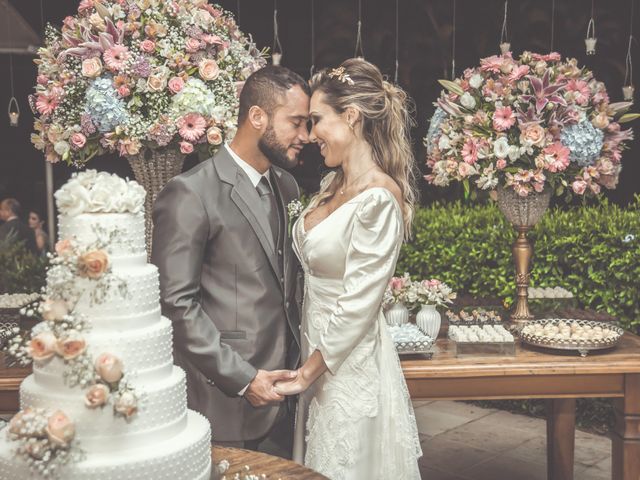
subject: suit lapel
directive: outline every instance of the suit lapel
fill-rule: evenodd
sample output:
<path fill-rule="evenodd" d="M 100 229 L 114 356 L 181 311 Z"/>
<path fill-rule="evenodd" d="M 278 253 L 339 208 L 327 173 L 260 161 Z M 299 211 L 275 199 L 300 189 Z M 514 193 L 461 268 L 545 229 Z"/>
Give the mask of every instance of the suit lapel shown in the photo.
<path fill-rule="evenodd" d="M 213 160 L 221 180 L 232 185 L 231 198 L 248 222 L 261 245 L 277 278 L 279 277 L 275 247 L 268 220 L 264 210 L 261 206 L 261 201 L 258 193 L 244 172 L 240 169 L 223 146 Z"/>

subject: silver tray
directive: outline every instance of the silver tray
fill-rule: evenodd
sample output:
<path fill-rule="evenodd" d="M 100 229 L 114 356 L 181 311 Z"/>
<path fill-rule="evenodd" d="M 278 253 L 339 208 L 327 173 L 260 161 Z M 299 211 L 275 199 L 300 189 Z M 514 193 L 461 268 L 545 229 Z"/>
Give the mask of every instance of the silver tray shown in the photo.
<path fill-rule="evenodd" d="M 586 341 L 568 341 L 560 343 L 556 340 L 520 332 L 520 337 L 522 342 L 530 345 L 549 349 L 577 351 L 582 357 L 586 357 L 590 351 L 609 349 L 617 346 L 624 332 L 622 328 L 609 323 L 589 320 L 569 319 L 564 319 L 554 318 L 528 321 L 525 325 L 540 324 L 545 325 L 550 323 L 557 324 L 562 321 L 566 323 L 577 323 L 581 326 L 586 326 L 606 328 L 615 332 L 618 336 L 613 339 L 609 339 Z"/>

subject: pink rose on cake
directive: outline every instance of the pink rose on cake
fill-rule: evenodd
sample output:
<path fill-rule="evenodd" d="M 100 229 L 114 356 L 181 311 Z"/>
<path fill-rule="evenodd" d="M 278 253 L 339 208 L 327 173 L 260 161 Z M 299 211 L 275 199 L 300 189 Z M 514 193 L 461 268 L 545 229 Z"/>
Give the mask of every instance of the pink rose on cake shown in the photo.
<path fill-rule="evenodd" d="M 78 268 L 82 277 L 94 279 L 100 278 L 107 270 L 109 265 L 108 255 L 103 250 L 97 250 L 86 253 L 80 256 L 78 260 Z"/>
<path fill-rule="evenodd" d="M 123 377 L 123 366 L 122 362 L 119 358 L 112 354 L 104 352 L 95 360 L 95 369 L 101 379 L 110 384 L 118 382 Z"/>
<path fill-rule="evenodd" d="M 73 439 L 75 435 L 75 428 L 73 423 L 62 411 L 58 410 L 49 418 L 46 430 L 46 434 L 52 444 L 62 447 L 67 447 Z"/>
<path fill-rule="evenodd" d="M 85 396 L 85 405 L 89 408 L 96 408 L 105 405 L 108 400 L 109 396 L 109 389 L 106 385 L 102 384 L 96 384 L 91 387 Z"/>
<path fill-rule="evenodd" d="M 76 358 L 82 354 L 86 349 L 86 343 L 84 339 L 77 335 L 58 340 L 57 347 L 57 353 L 61 356 L 66 360 L 71 360 Z"/>
<path fill-rule="evenodd" d="M 115 411 L 123 416 L 128 419 L 137 412 L 137 398 L 131 391 L 125 391 L 119 395 L 115 402 L 114 407 Z"/>
<path fill-rule="evenodd" d="M 34 336 L 29 343 L 29 353 L 33 360 L 40 361 L 46 360 L 52 357 L 56 353 L 57 339 L 53 333 L 49 331 L 43 331 Z"/>

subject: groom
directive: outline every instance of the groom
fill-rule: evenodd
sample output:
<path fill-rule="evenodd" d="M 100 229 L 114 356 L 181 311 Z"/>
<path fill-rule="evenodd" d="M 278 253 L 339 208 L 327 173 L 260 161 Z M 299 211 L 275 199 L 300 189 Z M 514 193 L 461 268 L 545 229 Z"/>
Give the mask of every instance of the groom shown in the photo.
<path fill-rule="evenodd" d="M 293 431 L 293 413 L 272 386 L 279 380 L 291 379 L 299 361 L 299 314 L 296 299 L 297 264 L 289 236 L 287 204 L 298 197 L 299 191 L 293 176 L 283 169 L 296 166 L 299 153 L 308 139 L 307 122 L 310 90 L 302 77 L 283 67 L 268 66 L 249 76 L 241 92 L 237 134 L 231 143 L 221 147 L 215 156 L 171 180 L 158 196 L 155 204 L 152 261 L 159 268 L 162 313 L 173 322 L 175 362 L 187 372 L 188 407 L 203 414 L 211 421 L 214 443 L 243 448 L 272 450 L 290 457 Z"/>

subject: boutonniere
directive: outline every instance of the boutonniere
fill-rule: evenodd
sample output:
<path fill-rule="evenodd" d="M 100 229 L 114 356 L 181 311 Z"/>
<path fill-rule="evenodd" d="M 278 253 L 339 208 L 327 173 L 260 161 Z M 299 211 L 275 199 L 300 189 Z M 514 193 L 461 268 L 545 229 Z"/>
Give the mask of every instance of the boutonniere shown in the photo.
<path fill-rule="evenodd" d="M 293 235 L 292 234 L 292 226 L 296 219 L 300 216 L 304 209 L 304 205 L 297 199 L 295 199 L 288 203 L 287 207 L 288 217 L 289 218 L 288 227 L 289 236 Z"/>

